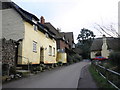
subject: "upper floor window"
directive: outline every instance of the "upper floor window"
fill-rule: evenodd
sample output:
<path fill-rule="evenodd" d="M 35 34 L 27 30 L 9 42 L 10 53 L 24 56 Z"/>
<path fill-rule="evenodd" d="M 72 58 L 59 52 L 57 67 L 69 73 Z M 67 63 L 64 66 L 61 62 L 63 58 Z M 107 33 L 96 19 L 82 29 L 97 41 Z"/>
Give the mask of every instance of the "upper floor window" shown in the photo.
<path fill-rule="evenodd" d="M 37 52 L 37 42 L 33 41 L 33 52 Z"/>

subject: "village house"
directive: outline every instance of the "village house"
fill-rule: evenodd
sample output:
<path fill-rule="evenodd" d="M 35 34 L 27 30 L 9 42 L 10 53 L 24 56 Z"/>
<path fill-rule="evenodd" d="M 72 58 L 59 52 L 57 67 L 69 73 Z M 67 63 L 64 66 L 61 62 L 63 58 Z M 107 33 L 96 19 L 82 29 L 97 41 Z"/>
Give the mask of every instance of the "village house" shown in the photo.
<path fill-rule="evenodd" d="M 74 40 L 73 33 L 74 32 L 60 32 L 60 30 L 56 29 L 51 23 L 47 22 L 45 22 L 45 20 L 43 16 L 41 18 L 41 25 L 42 23 L 44 27 L 48 28 L 49 31 L 53 33 L 54 33 L 57 44 L 57 60 L 58 62 L 67 63 L 67 55 L 68 55 L 67 51 L 72 49 L 75 48 Z"/>
<path fill-rule="evenodd" d="M 104 38 L 96 38 L 93 42 L 91 48 L 91 58 L 95 58 L 97 56 L 102 56 L 108 58 L 111 52 L 118 51 L 120 48 L 120 38 L 108 37 L 107 38 L 104 34 L 103 37 Z"/>
<path fill-rule="evenodd" d="M 60 46 L 58 50 L 58 60 L 62 60 L 59 58 L 59 56 L 62 57 L 61 55 L 63 54 L 63 50 L 66 54 L 66 61 L 69 62 L 70 61 L 69 56 L 74 53 L 76 53 L 72 50 L 76 47 L 75 46 L 73 34 L 73 32 L 60 32 L 60 34 L 63 39 L 64 40 L 59 40 L 57 41 L 61 43 L 59 43 L 60 45 Z"/>
<path fill-rule="evenodd" d="M 40 23 L 40 19 L 39 19 L 34 15 L 24 10 L 17 5 L 13 2 L 2 2 L 2 22 L 3 20 L 2 27 L 3 25 L 2 30 L 3 30 L 2 34 L 2 38 L 4 38 L 8 40 L 10 39 L 14 40 L 18 43 L 17 48 L 18 52 L 17 53 L 17 64 L 21 65 L 25 65 L 29 63 L 34 64 L 38 64 L 42 63 L 49 64 L 56 63 L 57 51 L 56 41 L 52 32 L 48 32 L 50 31 Z"/>
<path fill-rule="evenodd" d="M 65 40 L 69 48 L 70 49 L 74 49 L 75 47 L 74 39 L 73 32 L 60 32 L 60 34 L 63 38 L 64 39 L 65 37 Z"/>

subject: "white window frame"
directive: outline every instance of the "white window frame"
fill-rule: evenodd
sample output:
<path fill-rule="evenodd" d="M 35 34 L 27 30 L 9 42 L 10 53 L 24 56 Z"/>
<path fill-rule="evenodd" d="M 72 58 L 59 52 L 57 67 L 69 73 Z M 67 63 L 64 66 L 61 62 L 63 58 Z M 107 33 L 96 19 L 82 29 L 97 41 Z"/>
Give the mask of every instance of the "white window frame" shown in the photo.
<path fill-rule="evenodd" d="M 37 53 L 37 42 L 33 41 L 33 52 Z"/>

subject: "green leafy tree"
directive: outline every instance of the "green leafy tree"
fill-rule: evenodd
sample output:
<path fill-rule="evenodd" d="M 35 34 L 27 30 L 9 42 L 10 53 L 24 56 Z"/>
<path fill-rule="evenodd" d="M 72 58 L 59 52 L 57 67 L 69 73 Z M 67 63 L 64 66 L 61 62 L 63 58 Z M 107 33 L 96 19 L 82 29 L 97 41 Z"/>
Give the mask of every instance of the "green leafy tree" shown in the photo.
<path fill-rule="evenodd" d="M 92 42 L 93 41 L 95 36 L 93 32 L 90 30 L 84 28 L 82 29 L 81 29 L 80 33 L 77 38 L 78 41 L 77 46 L 78 47 L 81 49 L 83 53 L 82 52 L 82 57 L 85 58 L 90 58 L 90 49 Z"/>
<path fill-rule="evenodd" d="M 87 41 L 87 42 L 93 40 L 95 36 L 93 32 L 90 30 L 84 28 L 82 29 L 81 29 L 80 33 L 77 38 L 78 41 L 83 44 Z"/>

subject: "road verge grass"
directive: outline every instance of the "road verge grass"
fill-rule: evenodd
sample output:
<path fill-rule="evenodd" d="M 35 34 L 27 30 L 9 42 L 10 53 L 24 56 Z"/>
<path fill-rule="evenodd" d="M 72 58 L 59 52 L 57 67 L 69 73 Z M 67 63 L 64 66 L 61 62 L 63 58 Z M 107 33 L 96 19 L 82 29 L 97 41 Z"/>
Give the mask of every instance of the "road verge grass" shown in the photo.
<path fill-rule="evenodd" d="M 106 79 L 105 79 L 95 70 L 94 66 L 90 65 L 89 67 L 89 71 L 91 74 L 96 83 L 99 88 L 106 88 L 107 89 L 108 88 L 114 90 L 116 90 L 112 85 L 108 83 Z"/>

